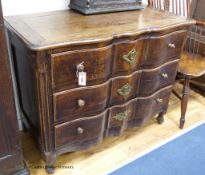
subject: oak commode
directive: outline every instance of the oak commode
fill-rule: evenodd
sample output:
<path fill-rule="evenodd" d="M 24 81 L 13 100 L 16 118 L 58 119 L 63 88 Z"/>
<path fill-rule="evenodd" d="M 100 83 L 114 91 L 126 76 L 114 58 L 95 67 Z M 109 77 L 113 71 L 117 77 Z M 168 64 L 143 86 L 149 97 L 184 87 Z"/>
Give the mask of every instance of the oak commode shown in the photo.
<path fill-rule="evenodd" d="M 45 159 L 47 172 L 52 173 L 55 160 L 57 155 L 90 147 L 102 141 L 104 137 L 121 135 L 126 128 L 137 127 L 141 126 L 152 117 L 159 114 L 157 119 L 159 123 L 163 122 L 163 115 L 167 110 L 169 98 L 175 79 L 179 58 L 187 30 L 195 21 L 146 8 L 145 10 L 86 16 L 74 12 L 69 10 L 27 15 L 8 17 L 6 19 L 16 70 L 22 111 L 33 132 L 36 137 Z"/>

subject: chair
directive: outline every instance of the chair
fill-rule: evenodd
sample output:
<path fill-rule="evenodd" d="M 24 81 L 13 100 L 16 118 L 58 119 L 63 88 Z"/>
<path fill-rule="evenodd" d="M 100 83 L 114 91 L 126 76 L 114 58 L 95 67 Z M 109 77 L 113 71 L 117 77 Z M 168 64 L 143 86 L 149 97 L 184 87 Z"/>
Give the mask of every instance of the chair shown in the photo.
<path fill-rule="evenodd" d="M 204 22 L 205 18 L 205 12 L 204 14 L 205 5 L 204 0 L 195 0 L 193 4 L 192 3 L 191 17 L 192 17 L 197 20 L 203 20 Z M 204 75 L 190 80 L 191 84 L 196 85 L 193 87 L 197 88 L 202 95 L 205 96 L 205 73 Z M 204 55 L 205 51 L 204 49 L 201 53 Z M 203 47 L 201 48 L 205 48 L 205 46 Z"/>
<path fill-rule="evenodd" d="M 189 91 L 189 87 L 190 79 L 193 78 L 198 77 L 204 74 L 205 74 L 205 23 L 202 21 L 197 20 L 195 25 L 188 31 L 187 38 L 185 42 L 184 49 L 181 55 L 178 70 L 179 73 L 183 79 L 184 80 L 183 87 L 182 97 L 180 97 L 175 91 L 174 94 L 181 99 L 181 112 L 180 123 L 179 128 L 183 129 L 185 122 L 185 116 L 187 108 L 188 103 Z M 203 2 L 200 0 L 148 0 L 148 6 L 159 10 L 163 10 L 179 15 L 190 17 L 194 17 L 196 13 L 196 9 L 195 7 L 199 5 L 198 2 Z"/>
<path fill-rule="evenodd" d="M 191 0 L 148 0 L 148 6 L 152 8 L 154 8 L 160 10 L 164 10 L 178 15 L 185 16 L 189 16 L 190 14 L 190 8 Z"/>

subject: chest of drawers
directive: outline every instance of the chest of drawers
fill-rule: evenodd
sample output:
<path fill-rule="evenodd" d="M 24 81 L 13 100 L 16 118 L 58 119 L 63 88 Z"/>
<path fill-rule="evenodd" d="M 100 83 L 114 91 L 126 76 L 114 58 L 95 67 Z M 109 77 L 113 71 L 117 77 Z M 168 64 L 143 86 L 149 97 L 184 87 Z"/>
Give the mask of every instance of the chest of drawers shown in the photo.
<path fill-rule="evenodd" d="M 21 104 L 21 108 L 30 127 L 38 141 L 46 162 L 47 171 L 51 173 L 56 156 L 63 153 L 87 148 L 100 142 L 107 136 L 120 136 L 126 128 L 139 127 L 157 114 L 159 123 L 163 121 L 163 115 L 167 110 L 169 98 L 175 78 L 180 54 L 188 27 L 195 21 L 146 8 L 142 11 L 123 12 L 90 16 L 86 16 L 70 11 L 60 11 L 30 15 L 7 17 L 6 19 L 16 71 Z M 84 71 L 87 75 L 86 86 L 78 86 L 78 77 Z"/>

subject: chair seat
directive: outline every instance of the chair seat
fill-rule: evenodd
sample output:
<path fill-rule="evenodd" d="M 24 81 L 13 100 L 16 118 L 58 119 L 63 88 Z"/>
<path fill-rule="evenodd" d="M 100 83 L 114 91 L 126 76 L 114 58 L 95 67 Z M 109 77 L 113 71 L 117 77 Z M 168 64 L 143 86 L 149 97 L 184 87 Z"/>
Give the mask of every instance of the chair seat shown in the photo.
<path fill-rule="evenodd" d="M 204 74 L 205 74 L 205 57 L 203 57 L 200 55 L 198 55 L 186 52 L 183 52 L 181 55 L 179 64 L 178 71 L 179 72 L 185 75 L 192 77 L 198 77 Z"/>

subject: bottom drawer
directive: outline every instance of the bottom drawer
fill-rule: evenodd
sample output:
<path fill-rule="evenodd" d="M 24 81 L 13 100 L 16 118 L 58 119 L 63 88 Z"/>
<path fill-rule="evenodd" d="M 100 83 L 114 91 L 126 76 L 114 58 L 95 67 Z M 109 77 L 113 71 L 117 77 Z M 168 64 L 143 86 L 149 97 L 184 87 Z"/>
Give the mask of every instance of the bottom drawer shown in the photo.
<path fill-rule="evenodd" d="M 78 119 L 74 121 L 65 123 L 55 126 L 55 147 L 58 148 L 66 145 L 66 146 L 69 150 L 69 145 L 74 148 L 74 146 L 76 150 L 77 145 L 82 145 L 86 148 L 86 143 L 92 144 L 90 140 L 94 140 L 100 142 L 103 138 L 104 129 L 105 125 L 106 111 L 105 112 L 100 114 L 96 116 Z M 74 151 L 71 147 L 69 151 Z"/>
<path fill-rule="evenodd" d="M 127 128 L 135 127 L 139 127 L 143 125 L 150 118 L 161 112 L 166 112 L 168 105 L 170 95 L 172 90 L 172 86 L 169 86 L 165 88 L 158 91 L 152 95 L 148 97 L 144 98 L 138 98 L 134 99 L 123 105 L 121 105 L 115 106 L 110 109 L 109 116 L 107 134 L 107 136 L 117 136 L 123 133 L 123 131 Z"/>

